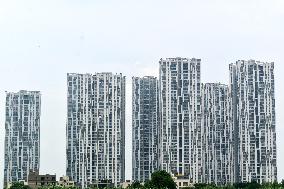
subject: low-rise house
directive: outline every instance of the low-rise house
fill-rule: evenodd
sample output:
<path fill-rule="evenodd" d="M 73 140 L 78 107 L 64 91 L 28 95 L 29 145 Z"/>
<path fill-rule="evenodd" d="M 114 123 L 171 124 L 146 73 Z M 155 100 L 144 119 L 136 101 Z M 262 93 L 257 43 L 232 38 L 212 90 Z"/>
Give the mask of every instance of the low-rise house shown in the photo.
<path fill-rule="evenodd" d="M 57 184 L 57 185 L 65 188 L 74 187 L 75 187 L 75 182 L 70 180 L 71 179 L 67 176 L 64 176 L 60 177 L 60 178 Z"/>
<path fill-rule="evenodd" d="M 105 188 L 113 188 L 114 186 L 114 182 L 113 184 L 111 180 L 107 180 L 107 179 L 105 180 L 99 180 L 96 182 L 89 185 L 89 187 L 94 188 L 100 188 L 98 189 Z"/>
<path fill-rule="evenodd" d="M 40 187 L 51 186 L 55 186 L 56 184 L 56 175 L 48 175 L 50 174 L 43 175 L 39 175 L 39 171 L 30 171 L 28 177 L 28 186 L 32 188 L 33 189 L 38 189 Z"/>
<path fill-rule="evenodd" d="M 177 186 L 177 189 L 188 188 L 192 188 L 190 187 L 194 188 L 194 183 L 192 183 L 190 179 L 188 178 L 190 177 L 185 176 L 181 176 L 177 175 L 179 176 L 172 176 L 173 179 Z"/>

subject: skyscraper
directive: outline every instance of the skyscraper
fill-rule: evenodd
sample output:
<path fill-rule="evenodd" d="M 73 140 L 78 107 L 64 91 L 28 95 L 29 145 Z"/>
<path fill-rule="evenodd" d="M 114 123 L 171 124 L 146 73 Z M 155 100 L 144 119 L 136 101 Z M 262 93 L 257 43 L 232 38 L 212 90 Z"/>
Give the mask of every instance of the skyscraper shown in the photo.
<path fill-rule="evenodd" d="M 4 186 L 11 182 L 16 182 L 20 180 L 24 180 L 27 181 L 30 169 L 34 171 L 39 170 L 40 162 L 40 126 L 41 104 L 41 96 L 39 91 L 26 91 L 22 90 L 16 93 L 10 92 L 6 92 L 6 111 L 5 134 L 5 156 L 4 179 Z"/>
<path fill-rule="evenodd" d="M 159 117 L 159 104 L 158 81 L 156 77 L 147 76 L 142 78 L 136 77 L 132 78 L 132 131 L 132 169 L 133 167 L 132 180 L 144 182 L 151 179 L 151 174 L 158 169 L 158 139 Z"/>
<path fill-rule="evenodd" d="M 122 74 L 102 73 L 97 73 L 93 75 L 89 74 L 75 74 L 71 73 L 67 74 L 68 92 L 68 103 L 67 137 L 67 175 L 79 185 L 83 188 L 96 183 L 107 180 L 112 182 L 116 186 L 125 179 L 125 94 L 125 78 Z"/>
<path fill-rule="evenodd" d="M 160 149 L 159 164 L 160 168 L 170 173 L 187 176 L 194 182 L 202 182 L 202 168 L 201 149 L 202 145 L 201 140 L 201 110 L 200 77 L 200 65 L 201 59 L 190 58 L 168 58 L 159 60 L 160 66 L 159 82 L 160 94 L 161 125 L 160 132 Z"/>
<path fill-rule="evenodd" d="M 223 84 L 215 83 L 206 83 L 202 85 L 202 147 L 202 156 L 204 171 L 203 183 L 214 183 L 218 185 L 223 185 L 231 183 L 234 183 L 234 175 L 233 132 L 232 124 L 231 107 L 231 103 L 228 86 Z"/>
<path fill-rule="evenodd" d="M 240 60 L 235 63 L 230 65 L 230 80 L 232 100 L 233 118 L 234 129 L 236 138 L 235 137 L 236 170 L 237 182 L 245 182 L 256 181 L 260 183 L 265 182 L 272 182 L 277 179 L 276 152 L 275 114 L 274 80 L 274 63 L 268 63 L 251 60 L 248 61 Z"/>

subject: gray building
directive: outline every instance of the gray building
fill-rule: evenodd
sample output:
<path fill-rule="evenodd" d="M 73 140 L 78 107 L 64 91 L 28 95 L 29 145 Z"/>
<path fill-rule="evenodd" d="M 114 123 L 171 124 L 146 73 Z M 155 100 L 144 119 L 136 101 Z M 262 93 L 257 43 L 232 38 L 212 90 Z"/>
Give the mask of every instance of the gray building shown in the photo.
<path fill-rule="evenodd" d="M 159 117 L 159 104 L 158 81 L 156 77 L 149 76 L 141 77 L 133 77 L 132 80 L 132 148 L 132 180 L 144 182 L 151 179 L 151 174 L 158 169 L 158 139 Z"/>
<path fill-rule="evenodd" d="M 66 151 L 67 157 L 67 167 L 66 174 L 82 188 L 98 183 L 105 180 L 110 180 L 116 186 L 125 180 L 125 77 L 120 74 L 105 73 L 87 74 L 75 74 L 71 73 L 67 74 L 68 94 L 68 117 L 66 130 L 67 138 L 67 147 Z"/>
<path fill-rule="evenodd" d="M 28 180 L 28 186 L 32 189 L 36 189 L 50 187 L 55 187 L 57 182 L 56 181 L 56 175 L 44 174 L 46 175 L 40 175 L 38 170 L 34 171 L 30 171 L 29 173 Z"/>
<path fill-rule="evenodd" d="M 240 60 L 230 65 L 230 83 L 232 99 L 233 119 L 235 140 L 236 170 L 236 182 L 245 182 L 256 181 L 260 183 L 265 182 L 272 182 L 277 179 L 276 152 L 275 114 L 274 76 L 274 63 L 268 63 L 251 60 L 248 61 Z"/>
<path fill-rule="evenodd" d="M 207 83 L 202 85 L 202 152 L 203 152 L 202 156 L 204 172 L 203 181 L 205 183 L 214 183 L 218 185 L 223 185 L 227 184 L 234 183 L 234 168 L 233 139 L 233 135 L 231 107 L 231 103 L 228 86 L 223 84 L 215 83 Z"/>
<path fill-rule="evenodd" d="M 192 59 L 176 57 L 178 58 L 168 58 L 159 60 L 160 68 L 159 80 L 160 98 L 160 114 L 161 118 L 159 143 L 160 147 L 159 158 L 159 168 L 165 170 L 171 174 L 189 176 L 191 181 L 196 182 L 202 182 L 202 153 L 201 149 L 202 145 L 201 140 L 201 103 L 200 64 L 201 60 L 193 58 Z"/>
<path fill-rule="evenodd" d="M 9 183 L 21 180 L 27 181 L 29 172 L 31 170 L 39 170 L 40 162 L 40 126 L 41 104 L 41 96 L 40 92 L 36 91 L 26 91 L 22 90 L 16 93 L 10 92 L 6 92 L 6 110 L 5 133 L 5 154 L 4 177 L 4 187 Z"/>

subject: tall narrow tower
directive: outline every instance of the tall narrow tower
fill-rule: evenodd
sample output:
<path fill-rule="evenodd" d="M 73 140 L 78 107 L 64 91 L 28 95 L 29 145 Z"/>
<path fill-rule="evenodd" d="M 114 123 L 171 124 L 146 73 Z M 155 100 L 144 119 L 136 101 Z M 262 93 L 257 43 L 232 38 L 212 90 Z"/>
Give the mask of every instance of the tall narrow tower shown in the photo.
<path fill-rule="evenodd" d="M 237 182 L 245 182 L 256 181 L 260 183 L 267 182 L 272 182 L 277 180 L 276 153 L 275 113 L 274 79 L 274 63 L 268 63 L 251 60 L 248 61 L 240 60 L 235 63 L 230 65 L 230 79 L 233 115 L 235 134 L 235 150 Z"/>
<path fill-rule="evenodd" d="M 111 182 L 116 186 L 125 179 L 125 78 L 122 74 L 102 73 L 97 73 L 93 75 L 89 74 L 67 74 L 68 94 L 68 103 L 67 138 L 67 147 L 66 151 L 67 155 L 67 175 L 83 188 L 103 182 Z"/>
<path fill-rule="evenodd" d="M 228 86 L 223 84 L 217 83 L 206 83 L 202 85 L 202 140 L 203 146 L 202 150 L 203 154 L 202 161 L 203 159 L 204 175 L 203 183 L 214 183 L 218 185 L 222 185 L 234 183 L 234 168 L 233 137 L 232 117 L 231 110 L 231 101 Z"/>
<path fill-rule="evenodd" d="M 40 125 L 41 103 L 41 97 L 40 92 L 36 91 L 26 91 L 22 90 L 16 93 L 10 92 L 6 92 L 6 111 L 5 134 L 5 156 L 4 179 L 4 186 L 12 182 L 16 182 L 20 180 L 24 180 L 27 181 L 29 172 L 30 170 L 35 171 L 39 171 L 40 161 Z"/>
<path fill-rule="evenodd" d="M 202 178 L 201 137 L 201 110 L 200 79 L 200 65 L 201 59 L 177 58 L 168 58 L 160 60 L 160 74 L 159 78 L 160 98 L 161 121 L 160 136 L 160 148 L 161 150 L 159 160 L 160 168 L 170 173 L 180 175 L 189 176 L 193 182 L 202 182 Z"/>
<path fill-rule="evenodd" d="M 158 139 L 159 117 L 159 104 L 158 81 L 156 77 L 147 76 L 142 78 L 136 77 L 132 77 L 132 133 L 132 161 L 133 175 L 132 179 L 136 181 L 144 182 L 151 179 L 151 174 L 158 169 Z"/>

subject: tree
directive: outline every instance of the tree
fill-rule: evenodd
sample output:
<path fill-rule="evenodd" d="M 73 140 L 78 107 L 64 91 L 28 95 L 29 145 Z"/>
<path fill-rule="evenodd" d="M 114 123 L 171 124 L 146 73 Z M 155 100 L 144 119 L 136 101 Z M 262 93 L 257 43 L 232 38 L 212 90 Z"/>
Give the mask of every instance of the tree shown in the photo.
<path fill-rule="evenodd" d="M 152 188 L 163 189 L 167 188 L 168 189 L 176 189 L 176 184 L 172 178 L 170 174 L 163 170 L 159 171 L 157 171 L 153 173 L 152 172 L 151 180 L 145 183 L 145 187 L 148 188 Z"/>
<path fill-rule="evenodd" d="M 255 181 L 250 182 L 252 183 L 248 183 L 247 189 L 257 189 L 261 188 L 261 185 Z"/>
<path fill-rule="evenodd" d="M 129 186 L 127 187 L 133 189 L 138 189 L 143 188 L 143 187 L 139 181 L 135 181 Z"/>
<path fill-rule="evenodd" d="M 281 186 L 284 187 L 284 180 L 281 181 Z"/>
<path fill-rule="evenodd" d="M 197 189 L 202 189 L 208 186 L 207 184 L 203 183 L 196 183 L 195 185 L 194 183 L 194 188 Z"/>
<path fill-rule="evenodd" d="M 38 188 L 41 189 L 78 189 L 80 188 L 74 187 L 69 187 L 59 186 L 51 185 L 49 186 L 43 186 Z M 87 187 L 86 189 L 88 189 Z"/>
<path fill-rule="evenodd" d="M 25 185 L 24 184 L 24 183 L 19 182 L 15 182 L 15 184 L 14 182 L 10 188 L 11 189 L 31 189 L 29 186 Z"/>

